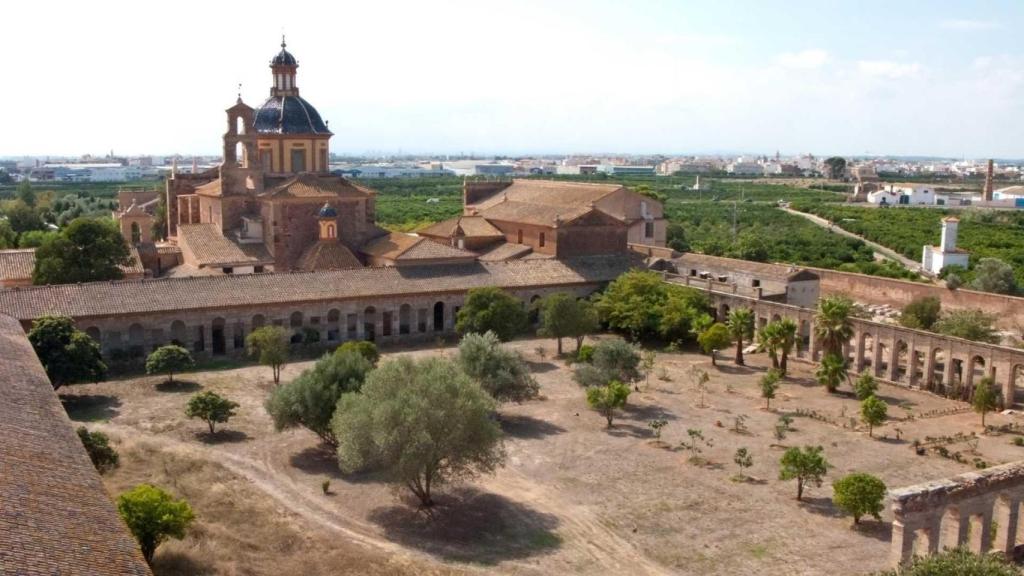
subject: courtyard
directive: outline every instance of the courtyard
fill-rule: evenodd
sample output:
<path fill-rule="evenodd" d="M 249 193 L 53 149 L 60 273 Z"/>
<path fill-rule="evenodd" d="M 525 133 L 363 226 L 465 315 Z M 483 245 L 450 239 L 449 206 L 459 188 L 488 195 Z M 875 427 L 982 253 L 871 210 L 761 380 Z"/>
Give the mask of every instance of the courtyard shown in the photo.
<path fill-rule="evenodd" d="M 880 383 L 879 396 L 889 404 L 889 421 L 874 430 L 874 439 L 858 424 L 859 404 L 846 384 L 833 396 L 813 380 L 813 366 L 796 362 L 767 411 L 757 383 L 769 363 L 764 354 L 748 355 L 746 368 L 721 358 L 713 368 L 708 357 L 688 351 L 658 353 L 655 369 L 608 428 L 602 416 L 587 408 L 583 391 L 550 340 L 529 339 L 510 343 L 525 356 L 542 389 L 539 400 L 501 406 L 498 417 L 506 434 L 507 463 L 494 475 L 446 487 L 432 518 L 418 511 L 407 495 L 369 474 L 343 475 L 312 433 L 303 429 L 276 432 L 262 405 L 273 385 L 269 368 L 257 366 L 182 374 L 169 386 L 162 377 L 142 377 L 60 388 L 59 393 L 72 420 L 110 435 L 121 456 L 121 466 L 103 476 L 112 497 L 142 481 L 159 485 L 190 502 L 198 518 L 184 541 L 169 541 L 156 552 L 156 574 L 606 574 L 860 574 L 887 568 L 892 518 L 866 519 L 857 528 L 831 504 L 831 482 L 853 471 L 873 473 L 893 488 L 971 471 L 978 461 L 992 465 L 1021 459 L 1024 448 L 1012 444 L 1015 434 L 981 434 L 980 418 L 967 405 L 918 391 Z M 831 467 L 821 488 L 811 486 L 797 502 L 795 481 L 778 481 L 778 461 L 786 447 L 820 444 Z M 203 422 L 186 420 L 183 411 L 189 396 L 210 389 L 239 403 L 238 415 L 210 437 Z M 680 445 L 690 428 L 702 431 L 705 440 L 698 465 Z M 381 361 L 398 354 L 455 356 L 454 347 L 386 350 Z M 702 403 L 687 374 L 695 364 L 711 374 Z M 732 455 L 744 446 L 754 457 L 742 480 Z M 286 365 L 281 380 L 288 381 L 313 364 L 307 360 Z M 779 440 L 774 431 L 781 415 L 791 416 L 790 430 Z M 997 426 L 1016 422 L 1020 417 L 990 414 L 987 423 Z M 648 423 L 658 418 L 668 421 L 658 440 Z M 936 449 L 915 450 L 915 439 Z"/>

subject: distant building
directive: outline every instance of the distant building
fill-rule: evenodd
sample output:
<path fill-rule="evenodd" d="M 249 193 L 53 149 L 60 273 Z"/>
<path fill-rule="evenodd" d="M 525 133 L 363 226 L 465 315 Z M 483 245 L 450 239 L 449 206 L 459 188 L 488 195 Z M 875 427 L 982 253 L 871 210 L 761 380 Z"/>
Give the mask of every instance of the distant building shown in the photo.
<path fill-rule="evenodd" d="M 655 166 L 609 165 L 605 164 L 597 166 L 597 171 L 611 175 L 655 175 Z"/>
<path fill-rule="evenodd" d="M 948 201 L 947 197 L 937 195 L 934 188 L 928 185 L 914 184 L 891 184 L 883 186 L 876 190 L 867 193 L 866 201 L 873 204 L 882 205 L 945 205 Z"/>
<path fill-rule="evenodd" d="M 729 164 L 726 169 L 729 174 L 738 175 L 763 175 L 763 168 L 759 163 L 753 162 L 741 162 L 737 161 Z"/>
<path fill-rule="evenodd" d="M 960 266 L 967 268 L 969 261 L 969 254 L 965 251 L 956 247 L 959 219 L 953 215 L 942 219 L 941 241 L 939 246 L 933 246 L 927 245 L 923 247 L 922 268 L 927 272 L 937 275 L 947 266 Z"/>
<path fill-rule="evenodd" d="M 331 173 L 338 176 L 357 178 L 401 178 L 434 177 L 456 174 L 453 170 L 437 167 L 425 168 L 418 166 L 399 166 L 377 165 L 360 165 L 337 169 L 332 169 Z"/>
<path fill-rule="evenodd" d="M 496 176 L 507 176 L 512 175 L 515 171 L 515 166 L 511 164 L 484 160 L 464 160 L 462 161 L 444 162 L 443 168 L 458 176 L 475 176 L 479 175 Z"/>

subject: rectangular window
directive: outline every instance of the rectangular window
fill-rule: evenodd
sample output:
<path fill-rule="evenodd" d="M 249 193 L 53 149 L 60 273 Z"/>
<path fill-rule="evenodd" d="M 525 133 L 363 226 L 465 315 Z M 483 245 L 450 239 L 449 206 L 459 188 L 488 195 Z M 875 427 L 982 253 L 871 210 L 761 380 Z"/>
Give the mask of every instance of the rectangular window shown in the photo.
<path fill-rule="evenodd" d="M 328 158 L 328 154 L 326 149 L 322 149 L 319 154 L 320 158 L 320 165 L 319 167 L 320 171 L 327 172 L 329 169 Z"/>
<path fill-rule="evenodd" d="M 518 229 L 517 243 L 522 244 L 523 242 L 523 229 Z"/>
<path fill-rule="evenodd" d="M 539 246 L 544 248 L 545 244 L 545 233 L 541 232 L 539 236 Z"/>
<path fill-rule="evenodd" d="M 645 222 L 645 238 L 654 238 L 654 233 L 655 228 L 653 222 Z"/>
<path fill-rule="evenodd" d="M 306 171 L 306 155 L 305 150 L 299 149 L 293 149 L 291 152 L 291 172 L 302 172 Z"/>
<path fill-rule="evenodd" d="M 224 267 L 222 270 L 224 274 L 233 274 L 233 268 L 231 267 Z"/>
<path fill-rule="evenodd" d="M 271 150 L 261 150 L 260 155 L 261 169 L 268 171 L 273 171 L 272 161 L 273 155 Z"/>
<path fill-rule="evenodd" d="M 760 280 L 758 279 L 753 279 L 752 282 L 752 287 L 756 287 L 754 288 L 760 287 Z"/>

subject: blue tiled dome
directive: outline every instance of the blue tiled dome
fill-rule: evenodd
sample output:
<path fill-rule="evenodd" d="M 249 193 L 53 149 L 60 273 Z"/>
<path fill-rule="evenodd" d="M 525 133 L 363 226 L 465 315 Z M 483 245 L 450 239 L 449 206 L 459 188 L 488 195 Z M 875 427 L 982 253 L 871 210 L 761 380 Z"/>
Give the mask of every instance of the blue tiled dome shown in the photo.
<path fill-rule="evenodd" d="M 330 206 L 327 202 L 319 211 L 319 218 L 333 218 L 337 217 L 337 212 L 334 207 Z"/>
<path fill-rule="evenodd" d="M 298 96 L 270 96 L 256 111 L 254 119 L 254 128 L 257 133 L 288 134 L 330 134 L 329 130 L 314 107 L 302 98 Z"/>
<path fill-rule="evenodd" d="M 286 65 L 297 66 L 297 61 L 293 55 L 286 50 L 286 43 L 282 37 L 281 50 L 272 60 L 271 65 Z"/>

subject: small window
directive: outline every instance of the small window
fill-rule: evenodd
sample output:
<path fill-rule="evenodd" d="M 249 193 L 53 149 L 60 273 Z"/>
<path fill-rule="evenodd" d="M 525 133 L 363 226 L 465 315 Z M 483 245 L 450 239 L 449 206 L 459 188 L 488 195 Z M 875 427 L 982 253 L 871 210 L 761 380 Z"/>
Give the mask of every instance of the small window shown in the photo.
<path fill-rule="evenodd" d="M 291 164 L 292 172 L 302 172 L 306 171 L 306 152 L 302 149 L 293 149 L 291 152 Z"/>
<path fill-rule="evenodd" d="M 690 276 L 693 277 L 697 276 L 697 272 L 696 269 L 690 269 Z"/>
<path fill-rule="evenodd" d="M 645 222 L 645 238 L 653 238 L 655 229 L 653 222 Z"/>
<path fill-rule="evenodd" d="M 254 267 L 254 272 L 256 273 L 260 273 L 264 272 L 264 267 L 261 265 L 259 265 Z"/>
<path fill-rule="evenodd" d="M 224 267 L 222 270 L 224 274 L 233 274 L 233 267 Z"/>
<path fill-rule="evenodd" d="M 522 244 L 523 242 L 523 230 L 519 228 L 517 238 L 517 243 Z"/>
<path fill-rule="evenodd" d="M 756 287 L 754 288 L 760 287 L 761 284 L 759 279 L 753 279 L 752 282 L 752 287 Z"/>
<path fill-rule="evenodd" d="M 539 246 L 544 248 L 545 244 L 545 233 L 541 232 L 539 236 Z"/>

